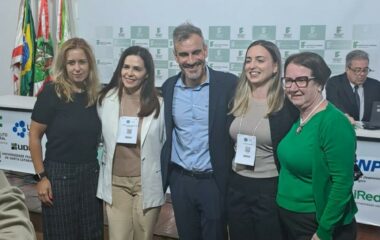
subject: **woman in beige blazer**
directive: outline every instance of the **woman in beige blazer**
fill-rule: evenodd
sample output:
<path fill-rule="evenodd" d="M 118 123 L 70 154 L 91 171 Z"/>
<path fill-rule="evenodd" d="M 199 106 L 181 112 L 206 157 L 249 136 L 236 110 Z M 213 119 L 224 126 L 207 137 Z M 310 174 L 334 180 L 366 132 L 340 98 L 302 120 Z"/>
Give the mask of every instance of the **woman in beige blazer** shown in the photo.
<path fill-rule="evenodd" d="M 156 92 L 154 81 L 154 65 L 152 57 L 148 50 L 139 46 L 134 46 L 127 49 L 122 53 L 117 67 L 110 82 L 100 93 L 98 104 L 98 113 L 102 123 L 102 131 L 104 143 L 104 149 L 101 164 L 97 196 L 105 201 L 109 226 L 109 236 L 110 240 L 123 239 L 152 239 L 154 227 L 159 215 L 160 207 L 165 201 L 162 185 L 160 162 L 160 152 L 165 139 L 164 131 L 163 102 Z"/>

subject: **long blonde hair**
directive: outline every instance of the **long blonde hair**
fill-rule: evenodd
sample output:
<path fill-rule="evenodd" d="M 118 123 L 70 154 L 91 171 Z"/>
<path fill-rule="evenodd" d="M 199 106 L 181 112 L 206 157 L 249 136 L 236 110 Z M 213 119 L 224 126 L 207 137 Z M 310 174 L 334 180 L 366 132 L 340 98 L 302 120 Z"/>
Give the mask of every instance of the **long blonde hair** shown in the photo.
<path fill-rule="evenodd" d="M 54 84 L 58 97 L 62 99 L 67 102 L 72 102 L 75 91 L 75 86 L 69 79 L 66 67 L 67 53 L 69 50 L 76 49 L 81 49 L 85 52 L 89 65 L 89 74 L 88 78 L 84 82 L 85 91 L 87 95 L 87 103 L 86 107 L 92 106 L 96 103 L 100 85 L 99 80 L 97 68 L 95 58 L 92 50 L 88 43 L 84 39 L 80 38 L 71 38 L 62 44 L 59 50 L 57 55 L 55 57 L 52 69 L 53 80 Z"/>
<path fill-rule="evenodd" d="M 278 111 L 282 108 L 285 96 L 280 77 L 281 75 L 282 64 L 281 61 L 281 55 L 279 50 L 277 46 L 271 42 L 263 40 L 257 40 L 249 45 L 246 51 L 246 54 L 251 47 L 259 45 L 265 48 L 269 52 L 272 57 L 273 61 L 277 64 L 277 71 L 274 75 L 270 81 L 270 85 L 267 93 L 267 97 L 268 111 L 265 116 L 269 116 L 272 113 Z M 250 97 L 253 89 L 248 80 L 245 73 L 245 64 L 243 64 L 243 68 L 240 77 L 236 90 L 233 102 L 233 106 L 230 113 L 236 116 L 240 116 L 244 115 L 247 111 Z"/>

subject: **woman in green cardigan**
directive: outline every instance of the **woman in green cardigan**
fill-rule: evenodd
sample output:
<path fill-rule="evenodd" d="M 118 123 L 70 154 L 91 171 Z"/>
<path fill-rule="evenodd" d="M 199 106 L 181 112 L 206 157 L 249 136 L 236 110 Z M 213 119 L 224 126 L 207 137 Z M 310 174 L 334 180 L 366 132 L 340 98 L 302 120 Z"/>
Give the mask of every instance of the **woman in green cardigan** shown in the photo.
<path fill-rule="evenodd" d="M 285 237 L 292 240 L 352 240 L 356 239 L 356 224 L 354 216 L 357 211 L 352 192 L 353 182 L 353 162 L 356 146 L 356 139 L 354 130 L 347 117 L 324 98 L 322 92 L 324 86 L 331 73 L 323 58 L 314 53 L 304 52 L 290 56 L 285 63 L 285 76 L 283 80 L 286 94 L 290 100 L 300 111 L 300 119 L 292 127 L 288 133 L 278 146 L 278 155 L 281 167 L 277 197 L 281 222 L 285 230 Z"/>

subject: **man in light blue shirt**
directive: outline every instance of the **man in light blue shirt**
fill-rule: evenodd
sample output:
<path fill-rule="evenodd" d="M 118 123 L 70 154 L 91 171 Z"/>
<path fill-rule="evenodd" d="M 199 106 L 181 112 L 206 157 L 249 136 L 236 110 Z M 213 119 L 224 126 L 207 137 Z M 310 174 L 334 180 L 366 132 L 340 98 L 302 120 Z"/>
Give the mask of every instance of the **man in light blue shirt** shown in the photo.
<path fill-rule="evenodd" d="M 170 186 L 171 196 L 178 231 L 180 239 L 189 240 L 198 239 L 217 240 L 226 239 L 225 198 L 227 187 L 227 181 L 231 167 L 233 152 L 233 145 L 228 133 L 229 126 L 232 120 L 232 116 L 228 114 L 231 100 L 237 83 L 237 77 L 233 74 L 215 71 L 205 65 L 208 52 L 201 30 L 188 22 L 175 28 L 173 35 L 175 58 L 182 72 L 168 79 L 162 87 L 165 106 L 166 141 L 162 150 L 161 157 L 162 172 L 164 191 Z"/>
<path fill-rule="evenodd" d="M 195 87 L 187 87 L 181 78 L 178 79 L 175 85 L 173 100 L 173 119 L 175 123 L 180 123 L 173 130 L 173 135 L 172 162 L 186 169 L 194 171 L 207 172 L 212 170 L 208 145 L 208 122 L 209 118 L 208 114 L 209 100 L 209 74 L 207 70 L 208 75 L 206 81 Z"/>

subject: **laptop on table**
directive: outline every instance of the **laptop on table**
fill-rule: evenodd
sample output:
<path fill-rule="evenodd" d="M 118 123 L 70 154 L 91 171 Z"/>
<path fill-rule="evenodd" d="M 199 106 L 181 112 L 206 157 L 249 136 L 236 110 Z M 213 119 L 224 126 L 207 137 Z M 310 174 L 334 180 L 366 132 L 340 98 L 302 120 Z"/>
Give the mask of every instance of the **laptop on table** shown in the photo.
<path fill-rule="evenodd" d="M 372 104 L 372 108 L 370 120 L 369 122 L 361 122 L 363 123 L 363 127 L 364 129 L 373 130 L 380 129 L 380 101 L 374 101 Z"/>

